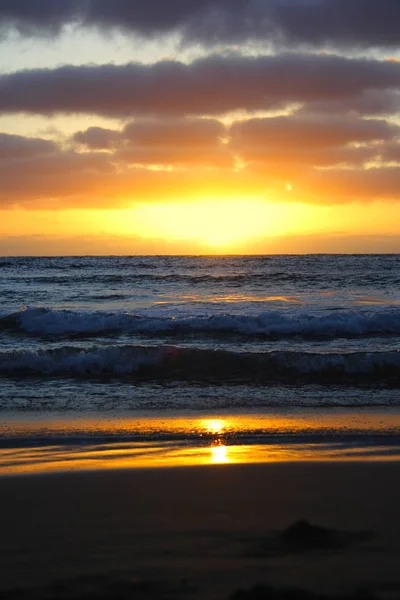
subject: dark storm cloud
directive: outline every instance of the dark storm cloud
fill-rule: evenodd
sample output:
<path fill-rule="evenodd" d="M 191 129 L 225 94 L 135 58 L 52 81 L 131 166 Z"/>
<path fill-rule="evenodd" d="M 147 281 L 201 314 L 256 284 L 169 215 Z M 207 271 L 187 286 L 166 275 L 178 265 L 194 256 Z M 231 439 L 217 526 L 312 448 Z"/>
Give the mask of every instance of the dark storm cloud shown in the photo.
<path fill-rule="evenodd" d="M 189 65 L 176 61 L 162 61 L 152 65 L 132 63 L 125 65 L 73 66 L 25 71 L 0 76 L 0 113 L 22 112 L 42 114 L 65 113 L 84 113 L 110 116 L 145 115 L 215 115 L 238 109 L 252 110 L 278 108 L 294 103 L 333 101 L 357 98 L 367 90 L 387 90 L 400 88 L 400 63 L 362 59 L 351 59 L 333 55 L 286 54 L 271 56 L 245 57 L 238 55 L 215 55 L 195 61 Z"/>
<path fill-rule="evenodd" d="M 186 42 L 216 43 L 223 44 L 258 39 L 288 45 L 303 44 L 317 46 L 328 44 L 336 46 L 396 46 L 400 40 L 400 3 L 396 0 L 145 0 L 57 0 L 0 0 L 0 24 L 7 26 L 13 25 L 24 32 L 39 32 L 53 34 L 69 23 L 106 29 L 115 28 L 148 36 L 179 31 Z"/>

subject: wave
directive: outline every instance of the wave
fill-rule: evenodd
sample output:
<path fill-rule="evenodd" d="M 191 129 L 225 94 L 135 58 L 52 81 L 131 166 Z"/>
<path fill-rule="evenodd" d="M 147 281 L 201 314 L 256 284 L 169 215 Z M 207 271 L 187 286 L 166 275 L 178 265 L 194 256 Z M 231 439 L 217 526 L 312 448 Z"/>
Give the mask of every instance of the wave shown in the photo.
<path fill-rule="evenodd" d="M 5 331 L 46 337 L 103 335 L 119 333 L 157 335 L 203 334 L 216 336 L 231 334 L 252 337 L 263 337 L 276 339 L 290 337 L 333 339 L 337 337 L 349 338 L 381 336 L 392 336 L 400 334 L 400 309 L 388 308 L 377 311 L 334 311 L 317 315 L 304 312 L 293 312 L 289 313 L 273 310 L 265 311 L 257 315 L 217 314 L 210 316 L 193 316 L 175 317 L 171 316 L 153 317 L 126 312 L 107 312 L 101 311 L 91 312 L 64 310 L 57 310 L 46 308 L 29 308 L 0 317 L 0 331 Z"/>
<path fill-rule="evenodd" d="M 137 262 L 138 257 L 120 256 L 119 257 L 113 256 L 95 256 L 69 257 L 65 256 L 55 257 L 43 257 L 28 256 L 20 257 L 0 258 L 0 268 L 5 267 L 9 267 L 15 269 L 19 269 L 22 267 L 33 267 L 39 271 L 49 269 L 57 271 L 61 268 L 74 270 L 89 269 L 97 269 L 102 270 L 108 265 L 112 264 L 114 268 L 147 269 L 154 269 L 159 268 L 159 264 L 151 260 L 141 260 Z"/>
<path fill-rule="evenodd" d="M 376 352 L 336 353 L 329 354 L 287 351 L 274 351 L 262 353 L 246 353 L 167 346 L 97 345 L 84 349 L 72 346 L 36 351 L 20 350 L 0 352 L 0 376 L 89 378 L 151 380 L 211 382 L 215 383 L 236 382 L 250 382 L 254 384 L 295 383 L 375 384 L 381 383 L 400 388 L 400 351 Z"/>
<path fill-rule="evenodd" d="M 234 272 L 201 272 L 200 265 L 193 265 L 198 273 L 188 272 L 185 266 L 178 267 L 179 272 L 154 272 L 161 267 L 151 263 L 139 263 L 123 265 L 105 264 L 101 270 L 90 264 L 68 264 L 60 273 L 60 265 L 50 264 L 42 265 L 36 270 L 28 264 L 19 269 L 16 274 L 16 281 L 31 282 L 40 284 L 65 285 L 69 287 L 82 283 L 91 284 L 115 285 L 121 283 L 128 285 L 142 285 L 146 284 L 203 286 L 214 285 L 225 286 L 234 288 L 247 285 L 258 288 L 265 285 L 288 284 L 312 285 L 315 289 L 328 289 L 339 286 L 348 288 L 349 282 L 349 272 L 345 270 L 332 273 L 327 276 L 319 271 L 307 272 L 290 269 L 259 272 L 238 271 Z M 351 284 L 361 288 L 373 286 L 397 286 L 400 280 L 397 273 L 389 273 L 382 271 L 366 273 L 351 273 Z M 9 262 L 0 262 L 0 268 L 16 267 Z"/>
<path fill-rule="evenodd" d="M 59 275 L 59 269 L 56 275 L 32 275 L 32 273 L 26 273 L 25 277 L 18 273 L 18 281 L 22 280 L 44 284 L 64 284 L 71 286 L 81 283 L 97 283 L 108 284 L 127 283 L 131 284 L 147 282 L 197 285 L 208 284 L 217 284 L 237 286 L 249 284 L 255 285 L 270 282 L 318 282 L 321 277 L 317 274 L 302 274 L 285 272 L 224 274 L 218 275 L 202 274 L 198 275 L 177 273 L 158 274 L 154 273 L 135 273 L 135 269 L 156 269 L 156 266 L 145 265 L 138 263 L 130 270 L 117 274 L 113 272 L 105 273 L 76 274 L 76 272 Z"/>

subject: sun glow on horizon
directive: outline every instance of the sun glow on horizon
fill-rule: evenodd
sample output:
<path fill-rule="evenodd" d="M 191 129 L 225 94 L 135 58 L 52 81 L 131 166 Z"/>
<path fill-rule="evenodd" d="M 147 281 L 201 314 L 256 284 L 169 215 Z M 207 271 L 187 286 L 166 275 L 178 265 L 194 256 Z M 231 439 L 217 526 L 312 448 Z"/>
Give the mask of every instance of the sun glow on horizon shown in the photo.
<path fill-rule="evenodd" d="M 347 240 L 345 236 L 374 235 L 399 236 L 399 221 L 393 218 L 393 207 L 383 202 L 366 204 L 323 206 L 279 199 L 204 197 L 190 200 L 131 202 L 128 206 L 98 209 L 92 208 L 75 208 L 59 210 L 30 210 L 24 209 L 0 210 L 0 242 L 3 235 L 2 255 L 12 255 L 161 254 L 247 254 L 269 252 L 295 252 L 332 251 L 351 252 L 368 251 L 368 238 L 358 244 L 357 237 Z M 396 251 L 396 242 L 389 237 L 388 247 L 375 241 L 375 251 Z M 320 245 L 326 233 L 326 241 Z"/>
<path fill-rule="evenodd" d="M 292 231 L 294 224 L 296 229 L 308 229 L 310 221 L 310 211 L 300 204 L 273 202 L 257 199 L 220 199 L 197 200 L 185 203 L 181 202 L 153 203 L 139 204 L 134 210 L 135 228 L 140 231 L 140 235 L 145 238 L 156 238 L 186 241 L 194 241 L 210 247 L 231 249 L 256 239 L 284 235 Z"/>
<path fill-rule="evenodd" d="M 153 236 L 171 239 L 188 240 L 194 240 L 203 244 L 217 248 L 228 247 L 243 243 L 250 239 L 266 235 L 271 235 L 274 229 L 274 210 L 266 207 L 265 203 L 255 200 L 216 200 L 195 201 L 185 204 L 181 202 L 162 204 L 152 204 L 142 205 L 138 211 L 138 215 L 142 222 L 142 235 L 146 235 L 147 230 Z"/>
<path fill-rule="evenodd" d="M 202 422 L 202 425 L 207 433 L 217 434 L 221 434 L 227 426 L 227 422 L 225 420 L 221 419 L 207 419 Z"/>

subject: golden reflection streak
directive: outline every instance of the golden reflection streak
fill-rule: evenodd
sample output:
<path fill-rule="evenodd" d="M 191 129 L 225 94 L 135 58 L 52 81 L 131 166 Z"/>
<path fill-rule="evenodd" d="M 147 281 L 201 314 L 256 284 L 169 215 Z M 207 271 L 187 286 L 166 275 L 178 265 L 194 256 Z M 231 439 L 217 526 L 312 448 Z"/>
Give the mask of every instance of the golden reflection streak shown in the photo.
<path fill-rule="evenodd" d="M 242 464 L 325 461 L 399 461 L 400 455 L 398 451 L 388 452 L 388 447 L 362 447 L 358 448 L 344 447 L 333 448 L 331 445 L 307 444 L 289 446 L 283 445 L 226 446 L 221 445 L 199 448 L 170 447 L 164 448 L 136 445 L 125 447 L 123 443 L 120 448 L 115 448 L 110 450 L 88 447 L 78 451 L 69 450 L 64 448 L 44 448 L 31 449 L 15 458 L 0 450 L 0 482 L 2 475 L 9 475 L 35 473 L 49 473 L 73 471 L 123 469 L 159 468 L 206 465 L 231 464 Z"/>
<path fill-rule="evenodd" d="M 211 463 L 214 464 L 225 464 L 231 462 L 229 457 L 228 454 L 228 449 L 226 446 L 222 445 L 211 446 Z"/>
<path fill-rule="evenodd" d="M 0 450 L 0 474 L 94 469 L 168 467 L 231 463 L 247 463 L 306 460 L 346 460 L 350 459 L 387 460 L 399 460 L 399 454 L 395 450 L 390 457 L 384 447 L 380 457 L 377 447 L 352 450 L 348 448 L 303 444 L 299 446 L 290 446 L 286 444 L 260 445 L 233 445 L 233 434 L 252 430 L 285 433 L 318 431 L 323 432 L 356 430 L 360 432 L 368 430 L 385 431 L 389 428 L 394 431 L 400 428 L 400 411 L 385 413 L 372 411 L 349 414 L 336 410 L 317 417 L 311 412 L 302 414 L 278 415 L 273 413 L 254 415 L 200 418 L 195 419 L 181 418 L 164 419 L 145 417 L 140 419 L 118 418 L 110 420 L 105 418 L 60 418 L 56 421 L 41 417 L 28 419 L 15 416 L 0 425 L 0 434 L 37 435 L 44 431 L 48 434 L 61 432 L 71 434 L 75 432 L 102 435 L 106 432 L 118 435 L 141 433 L 152 433 L 162 431 L 181 434 L 183 432 L 203 436 L 208 443 L 187 447 L 183 447 L 173 442 L 157 444 L 153 441 L 143 442 L 119 442 L 109 445 L 96 444 L 83 447 L 54 446 L 22 448 L 5 448 Z M 226 447 L 226 437 L 229 433 L 231 444 Z"/>

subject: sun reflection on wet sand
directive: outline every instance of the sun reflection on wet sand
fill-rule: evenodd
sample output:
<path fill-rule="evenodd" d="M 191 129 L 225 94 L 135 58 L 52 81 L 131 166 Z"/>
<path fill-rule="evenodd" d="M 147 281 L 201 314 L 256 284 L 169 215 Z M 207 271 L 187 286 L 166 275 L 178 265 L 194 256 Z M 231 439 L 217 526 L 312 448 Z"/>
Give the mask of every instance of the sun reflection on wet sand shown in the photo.
<path fill-rule="evenodd" d="M 186 467 L 204 466 L 209 465 L 214 466 L 232 464 L 249 464 L 279 462 L 316 461 L 352 461 L 369 460 L 400 461 L 400 449 L 396 447 L 379 446 L 353 447 L 342 444 L 315 444 L 285 445 L 281 444 L 265 445 L 237 445 L 227 446 L 223 444 L 207 446 L 188 447 L 184 444 L 160 444 L 156 445 L 142 442 L 99 446 L 99 445 L 70 448 L 66 446 L 39 447 L 35 448 L 7 449 L 0 450 L 0 475 L 30 474 L 96 470 Z"/>
<path fill-rule="evenodd" d="M 216 464 L 228 463 L 231 462 L 229 457 L 228 454 L 228 449 L 226 446 L 222 445 L 211 446 L 211 463 Z"/>
<path fill-rule="evenodd" d="M 144 415 L 135 419 L 122 415 L 109 420 L 102 417 L 62 418 L 54 419 L 54 415 L 29 419 L 17 415 L 0 425 L 0 436 L 3 432 L 3 446 L 0 450 L 0 474 L 33 473 L 80 470 L 139 468 L 155 468 L 243 463 L 328 460 L 400 460 L 400 411 L 384 411 L 357 412 L 342 411 L 320 414 L 318 418 L 304 411 L 300 414 L 268 414 L 186 417 L 178 416 L 161 420 Z M 381 447 L 375 445 L 377 433 L 384 436 L 389 432 L 391 442 Z M 370 435 L 371 430 L 374 434 L 373 441 Z"/>

